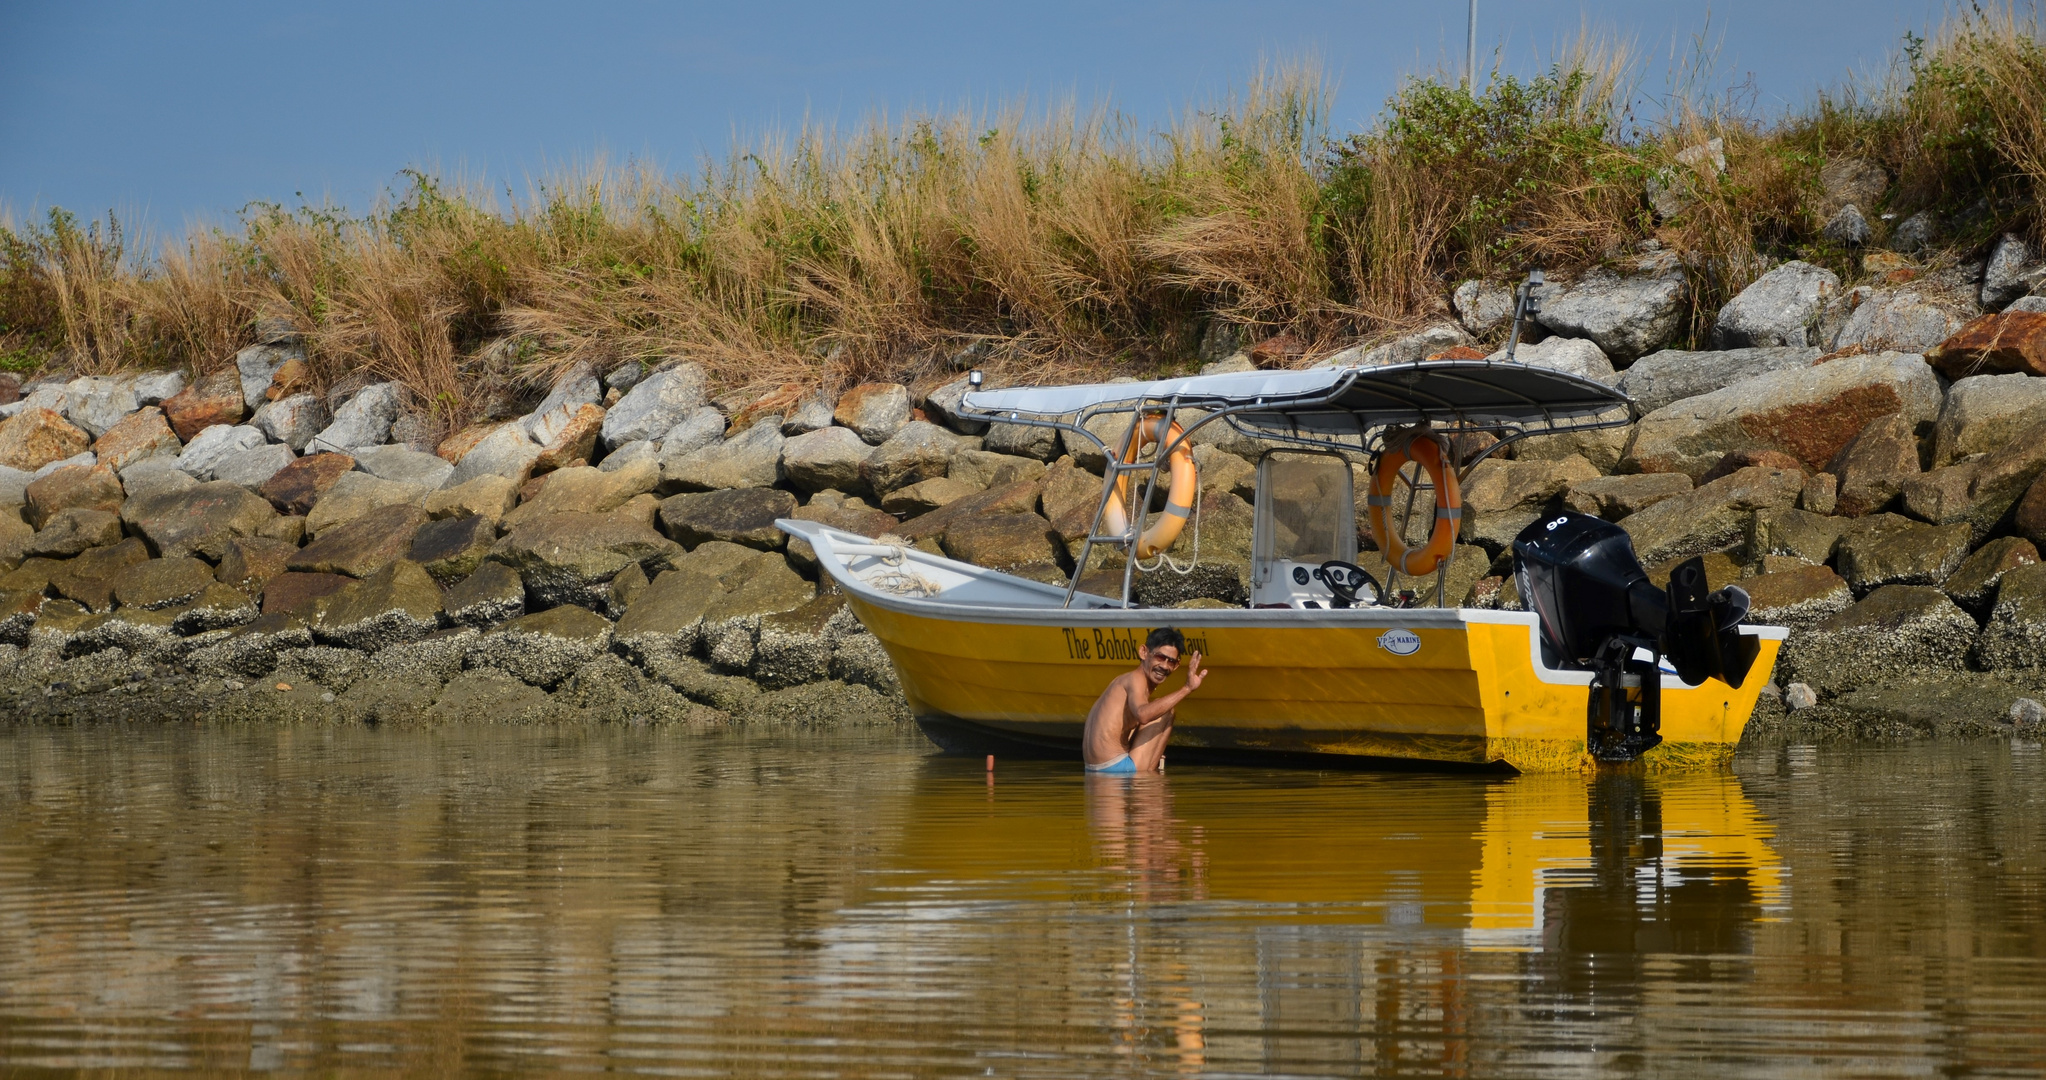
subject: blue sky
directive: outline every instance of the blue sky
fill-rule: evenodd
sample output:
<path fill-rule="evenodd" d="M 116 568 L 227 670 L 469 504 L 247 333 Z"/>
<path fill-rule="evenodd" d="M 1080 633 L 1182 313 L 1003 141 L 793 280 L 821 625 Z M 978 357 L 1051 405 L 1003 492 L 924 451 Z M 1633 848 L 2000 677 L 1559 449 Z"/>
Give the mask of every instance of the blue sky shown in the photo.
<path fill-rule="evenodd" d="M 410 2 L 184 4 L 0 0 L 0 204 L 19 218 L 58 205 L 89 215 L 110 209 L 160 229 L 226 219 L 250 200 L 330 199 L 360 211 L 407 165 L 512 184 L 599 154 L 687 169 L 749 135 L 810 120 L 850 125 L 881 109 L 894 114 L 1016 100 L 1107 102 L 1147 123 L 1229 93 L 1265 62 L 1314 55 L 1337 84 L 1336 125 L 1367 126 L 1402 76 L 1462 60 L 1467 0 L 1191 2 L 880 3 Z M 1906 32 L 1935 22 L 1945 6 L 1933 0 L 1721 0 L 1717 3 L 1601 0 L 1480 0 L 1480 50 L 1523 74 L 1586 25 L 1631 40 L 1651 62 L 1646 91 L 1662 89 L 1661 68 L 1705 32 L 1716 45 L 1718 81 L 1750 83 L 1763 110 L 1801 102 L 1852 70 L 1879 70 Z"/>

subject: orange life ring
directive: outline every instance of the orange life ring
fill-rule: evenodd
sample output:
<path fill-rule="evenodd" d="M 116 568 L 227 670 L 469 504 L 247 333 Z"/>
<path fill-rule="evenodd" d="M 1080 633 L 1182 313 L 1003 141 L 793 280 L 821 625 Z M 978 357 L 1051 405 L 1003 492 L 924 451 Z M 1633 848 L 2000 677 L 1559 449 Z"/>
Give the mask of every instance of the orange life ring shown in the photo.
<path fill-rule="evenodd" d="M 1397 571 L 1417 578 L 1433 573 L 1452 552 L 1462 512 L 1460 487 L 1455 470 L 1447 465 L 1446 451 L 1438 435 L 1413 431 L 1404 437 L 1390 439 L 1376 462 L 1367 498 L 1368 521 L 1386 562 Z M 1390 509 L 1395 481 L 1401 469 L 1410 462 L 1420 465 L 1428 473 L 1435 492 L 1435 523 L 1427 545 L 1409 549 L 1390 521 Z"/>
<path fill-rule="evenodd" d="M 1171 478 L 1166 507 L 1138 539 L 1135 558 L 1148 559 L 1169 548 L 1180 535 L 1192 511 L 1197 492 L 1197 474 L 1190 447 L 1178 422 L 1167 424 L 1161 416 L 1157 424 L 1143 423 L 1138 438 L 1130 440 L 1123 457 L 1125 464 L 1136 461 L 1143 447 L 1160 443 L 1172 447 L 1169 457 Z M 1135 475 L 1126 473 L 1119 477 L 1104 507 L 1103 518 L 1107 534 L 1125 535 L 1130 527 L 1125 502 L 1135 482 Z"/>

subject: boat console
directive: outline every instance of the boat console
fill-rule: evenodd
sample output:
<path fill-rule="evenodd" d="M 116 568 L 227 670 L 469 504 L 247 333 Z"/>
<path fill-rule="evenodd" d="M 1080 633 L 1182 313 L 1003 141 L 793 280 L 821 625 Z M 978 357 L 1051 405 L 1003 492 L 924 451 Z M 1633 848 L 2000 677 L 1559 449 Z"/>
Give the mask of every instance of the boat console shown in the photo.
<path fill-rule="evenodd" d="M 1381 587 L 1368 573 L 1348 562 L 1357 552 L 1354 483 L 1350 462 L 1336 452 L 1285 449 L 1269 452 L 1258 462 L 1249 606 L 1333 609 L 1375 603 Z"/>

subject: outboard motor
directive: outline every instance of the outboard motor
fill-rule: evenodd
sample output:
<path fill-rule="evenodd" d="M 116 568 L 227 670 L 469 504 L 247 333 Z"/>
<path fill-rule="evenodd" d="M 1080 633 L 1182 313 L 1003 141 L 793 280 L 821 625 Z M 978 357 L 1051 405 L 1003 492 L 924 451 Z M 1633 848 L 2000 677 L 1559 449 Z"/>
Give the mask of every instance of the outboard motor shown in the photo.
<path fill-rule="evenodd" d="M 1708 593 L 1702 557 L 1677 565 L 1665 590 L 1651 583 L 1622 527 L 1589 515 L 1563 511 L 1532 523 L 1514 539 L 1516 585 L 1525 604 L 1539 616 L 1544 651 L 1552 665 L 1594 671 L 1586 745 L 1599 761 L 1630 761 L 1659 743 L 1660 660 L 1666 656 L 1684 683 L 1694 686 L 1714 677 L 1738 689 L 1761 651 L 1758 641 L 1737 631 L 1750 606 L 1746 592 L 1735 585 Z"/>

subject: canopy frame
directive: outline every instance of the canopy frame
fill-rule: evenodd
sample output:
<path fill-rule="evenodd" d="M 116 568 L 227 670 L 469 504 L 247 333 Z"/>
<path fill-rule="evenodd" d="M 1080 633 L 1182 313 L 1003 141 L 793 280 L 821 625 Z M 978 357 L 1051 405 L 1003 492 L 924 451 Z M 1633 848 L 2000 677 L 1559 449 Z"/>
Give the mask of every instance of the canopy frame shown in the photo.
<path fill-rule="evenodd" d="M 1075 392 L 1097 391 L 1096 399 L 1058 413 L 1034 411 L 1024 407 L 982 408 L 973 399 L 1028 395 L 1022 388 L 966 394 L 957 412 L 962 418 L 1057 430 L 1090 441 L 1105 457 L 1102 493 L 1065 592 L 1069 607 L 1097 543 L 1118 545 L 1126 552 L 1121 604 L 1132 607 L 1135 540 L 1143 534 L 1162 465 L 1200 429 L 1219 420 L 1247 437 L 1304 449 L 1375 457 L 1389 428 L 1415 427 L 1446 435 L 1489 434 L 1497 441 L 1468 455 L 1457 466 L 1460 478 L 1500 448 L 1533 436 L 1605 429 L 1633 423 L 1642 416 L 1638 404 L 1618 390 L 1582 377 L 1510 361 L 1442 360 L 1339 370 L 1326 385 L 1292 393 L 1229 395 L 1206 378 L 1046 389 L 1048 399 L 1059 389 Z M 1139 475 L 1122 535 L 1103 535 L 1100 530 L 1107 503 L 1122 475 Z M 1428 378 L 1483 387 L 1508 399 L 1470 408 L 1419 388 Z M 1541 381 L 1579 394 L 1549 402 L 1504 386 L 1486 374 L 1511 371 L 1518 377 L 1541 371 Z M 1130 414 L 1115 451 L 1087 426 L 1097 417 Z M 1161 434 L 1150 461 L 1139 456 L 1142 423 L 1156 423 Z M 1163 436 L 1185 408 L 1206 412 L 1168 442 Z M 1389 401 L 1389 406 L 1362 408 L 1342 402 L 1354 390 Z M 1447 573 L 1446 564 L 1437 575 L 1438 606 Z"/>

